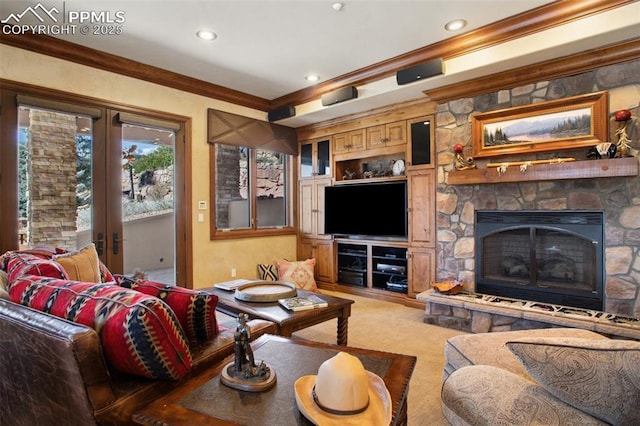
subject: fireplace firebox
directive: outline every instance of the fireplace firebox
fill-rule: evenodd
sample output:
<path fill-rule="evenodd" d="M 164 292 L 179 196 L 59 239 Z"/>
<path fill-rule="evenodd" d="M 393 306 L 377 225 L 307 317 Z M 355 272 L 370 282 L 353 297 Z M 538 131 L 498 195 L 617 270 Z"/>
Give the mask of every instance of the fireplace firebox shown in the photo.
<path fill-rule="evenodd" d="M 475 232 L 476 292 L 498 296 L 597 310 L 604 310 L 604 212 L 580 210 L 529 210 L 515 211 L 477 210 Z"/>

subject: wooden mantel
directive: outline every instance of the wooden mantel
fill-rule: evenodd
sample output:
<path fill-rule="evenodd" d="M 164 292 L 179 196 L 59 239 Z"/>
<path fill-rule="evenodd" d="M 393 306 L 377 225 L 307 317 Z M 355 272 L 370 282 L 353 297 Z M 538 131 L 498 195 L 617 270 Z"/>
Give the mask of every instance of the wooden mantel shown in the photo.
<path fill-rule="evenodd" d="M 597 178 L 611 177 L 638 176 L 639 166 L 637 158 L 633 157 L 595 160 L 590 160 L 562 163 L 530 165 L 523 173 L 518 165 L 509 166 L 504 173 L 499 173 L 496 168 L 486 168 L 457 171 L 450 171 L 448 175 L 448 184 L 455 185 L 504 183 L 568 179 Z"/>

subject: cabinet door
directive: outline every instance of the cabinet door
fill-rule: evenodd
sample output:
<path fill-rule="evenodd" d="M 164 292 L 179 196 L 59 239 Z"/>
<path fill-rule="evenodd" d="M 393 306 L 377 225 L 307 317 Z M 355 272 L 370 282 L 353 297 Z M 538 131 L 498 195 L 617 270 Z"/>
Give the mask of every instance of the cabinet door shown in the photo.
<path fill-rule="evenodd" d="M 315 280 L 323 282 L 330 283 L 334 283 L 334 266 L 333 241 L 329 240 L 301 239 L 299 244 L 297 257 L 301 260 L 312 258 L 316 259 L 315 272 Z"/>
<path fill-rule="evenodd" d="M 331 185 L 331 179 L 317 179 L 314 183 L 314 194 L 313 194 L 315 201 L 313 209 L 314 219 L 314 235 L 324 235 L 325 231 L 324 229 L 325 227 L 325 187 Z"/>
<path fill-rule="evenodd" d="M 366 145 L 365 134 L 365 129 L 349 132 L 349 151 L 356 151 L 365 149 Z"/>
<path fill-rule="evenodd" d="M 401 121 L 397 122 L 391 123 L 385 125 L 385 138 L 386 146 L 400 145 L 406 143 L 406 131 L 407 127 L 405 121 Z"/>
<path fill-rule="evenodd" d="M 414 170 L 424 168 L 435 168 L 434 142 L 435 140 L 434 133 L 435 123 L 434 116 L 426 116 L 408 120 L 406 126 L 408 137 L 408 141 L 409 145 L 407 151 L 407 170 Z"/>
<path fill-rule="evenodd" d="M 331 138 L 301 142 L 299 148 L 299 179 L 306 179 L 318 176 L 331 176 L 331 161 L 330 152 Z"/>
<path fill-rule="evenodd" d="M 335 282 L 334 277 L 334 262 L 333 241 L 329 240 L 316 240 L 313 249 L 313 253 L 316 260 L 316 279 L 324 282 L 331 283 Z"/>
<path fill-rule="evenodd" d="M 366 144 L 365 133 L 365 129 L 361 129 L 353 131 L 337 134 L 333 136 L 333 140 L 334 148 L 333 153 L 336 154 L 347 152 L 362 150 L 364 149 Z"/>
<path fill-rule="evenodd" d="M 314 209 L 314 200 L 315 196 L 314 192 L 315 184 L 313 180 L 307 180 L 299 182 L 299 229 L 300 233 L 311 236 L 314 235 L 314 226 L 315 216 L 313 211 Z"/>
<path fill-rule="evenodd" d="M 386 146 L 385 145 L 385 137 L 386 139 L 385 125 L 379 125 L 377 126 L 370 127 L 366 129 L 366 141 L 367 149 L 372 149 Z"/>
<path fill-rule="evenodd" d="M 310 237 L 316 237 L 324 234 L 324 188 L 332 183 L 330 178 L 315 178 L 317 179 L 301 180 L 299 183 L 299 232 Z"/>
<path fill-rule="evenodd" d="M 420 170 L 407 173 L 408 187 L 408 194 L 409 212 L 408 216 L 409 234 L 409 244 L 427 247 L 435 247 L 435 196 L 436 174 L 434 169 Z"/>
<path fill-rule="evenodd" d="M 418 294 L 431 288 L 431 283 L 435 278 L 436 263 L 435 254 L 435 249 L 410 248 L 408 250 L 408 269 L 409 273 L 408 278 L 408 297 L 414 297 Z"/>
<path fill-rule="evenodd" d="M 349 148 L 349 133 L 348 132 L 337 134 L 333 136 L 333 150 L 334 154 L 337 154 L 347 152 Z"/>
<path fill-rule="evenodd" d="M 311 141 L 307 143 L 301 143 L 299 148 L 300 166 L 300 177 L 301 179 L 313 177 L 315 171 L 313 162 L 314 156 L 314 145 Z"/>
<path fill-rule="evenodd" d="M 315 148 L 316 153 L 314 157 L 316 165 L 315 170 L 317 176 L 322 176 L 331 177 L 331 158 L 330 153 L 331 139 L 325 139 L 316 141 Z"/>

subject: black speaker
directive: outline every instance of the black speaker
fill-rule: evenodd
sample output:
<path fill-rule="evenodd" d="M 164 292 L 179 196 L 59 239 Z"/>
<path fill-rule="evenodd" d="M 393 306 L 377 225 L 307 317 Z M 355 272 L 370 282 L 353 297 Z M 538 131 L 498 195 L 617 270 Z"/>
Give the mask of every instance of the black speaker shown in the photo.
<path fill-rule="evenodd" d="M 290 105 L 285 105 L 272 110 L 268 112 L 268 120 L 271 122 L 276 121 L 295 116 L 296 112 L 295 107 Z"/>
<path fill-rule="evenodd" d="M 321 96 L 321 101 L 323 106 L 333 105 L 334 104 L 348 100 L 357 98 L 358 94 L 357 90 L 355 86 L 349 86 L 325 94 Z"/>
<path fill-rule="evenodd" d="M 443 74 L 444 73 L 443 60 L 438 58 L 398 71 L 396 75 L 397 85 L 403 85 L 427 78 Z"/>

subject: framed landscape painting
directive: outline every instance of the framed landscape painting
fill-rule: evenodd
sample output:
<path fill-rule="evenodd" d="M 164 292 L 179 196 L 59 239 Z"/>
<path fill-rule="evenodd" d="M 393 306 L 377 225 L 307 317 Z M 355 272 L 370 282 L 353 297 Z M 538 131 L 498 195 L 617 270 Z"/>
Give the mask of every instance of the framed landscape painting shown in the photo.
<path fill-rule="evenodd" d="M 607 91 L 594 93 L 483 113 L 475 114 L 472 119 L 473 157 L 485 157 L 566 150 L 593 146 L 606 141 L 608 137 L 608 100 Z"/>

